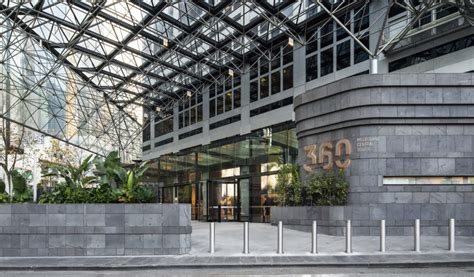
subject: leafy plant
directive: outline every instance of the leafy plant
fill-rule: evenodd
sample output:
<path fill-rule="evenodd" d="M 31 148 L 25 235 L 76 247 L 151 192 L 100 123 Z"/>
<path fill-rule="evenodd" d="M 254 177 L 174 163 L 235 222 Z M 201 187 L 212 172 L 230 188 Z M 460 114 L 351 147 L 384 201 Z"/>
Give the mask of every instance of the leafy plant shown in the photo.
<path fill-rule="evenodd" d="M 299 166 L 291 164 L 286 164 L 281 166 L 277 176 L 277 182 L 274 191 L 273 191 L 276 195 L 276 202 L 281 206 L 297 206 L 302 204 L 302 184 L 299 177 Z"/>
<path fill-rule="evenodd" d="M 119 202 L 131 203 L 144 202 L 151 202 L 153 198 L 153 192 L 148 188 L 140 184 L 145 172 L 149 168 L 146 161 L 128 170 L 125 174 L 121 173 L 120 177 L 122 184 L 121 188 L 122 194 L 119 198 Z"/>
<path fill-rule="evenodd" d="M 96 180 L 96 176 L 91 175 L 91 170 L 93 165 L 92 160 L 92 154 L 82 161 L 78 168 L 69 163 L 65 166 L 60 165 L 56 165 L 49 168 L 47 173 L 43 174 L 43 177 L 53 176 L 62 177 L 67 185 L 71 187 L 84 187 L 90 184 Z"/>
<path fill-rule="evenodd" d="M 19 170 L 14 170 L 12 173 L 13 194 L 13 198 L 14 202 L 21 203 L 27 202 L 27 201 L 31 200 L 32 196 L 32 192 L 31 190 L 28 186 L 27 181 L 28 173 L 23 172 Z"/>
<path fill-rule="evenodd" d="M 122 167 L 119 155 L 117 151 L 112 151 L 104 159 L 100 157 L 95 157 L 93 161 L 95 168 L 94 173 L 97 177 L 98 183 L 103 184 L 109 185 L 115 188 L 119 186 L 121 182 L 121 175 L 126 174 L 126 170 Z"/>
<path fill-rule="evenodd" d="M 1 194 L 5 193 L 5 189 L 6 187 L 5 183 L 1 178 L 0 180 L 0 194 Z"/>
<path fill-rule="evenodd" d="M 306 184 L 306 201 L 308 205 L 323 206 L 346 205 L 347 200 L 349 185 L 344 176 L 344 171 L 341 170 L 337 171 L 325 171 L 309 174 Z"/>

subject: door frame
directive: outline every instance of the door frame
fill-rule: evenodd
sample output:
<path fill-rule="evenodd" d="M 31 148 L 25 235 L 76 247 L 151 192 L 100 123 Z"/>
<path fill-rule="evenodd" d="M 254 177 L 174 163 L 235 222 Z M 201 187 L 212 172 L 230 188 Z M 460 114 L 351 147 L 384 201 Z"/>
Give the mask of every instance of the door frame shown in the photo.
<path fill-rule="evenodd" d="M 211 221 L 215 221 L 210 214 L 210 206 L 211 208 L 210 201 L 210 187 L 214 184 L 234 184 L 234 192 L 235 212 L 236 216 L 234 216 L 233 220 L 225 220 L 223 221 L 236 222 L 240 221 L 241 204 L 240 185 L 240 180 L 237 178 L 221 178 L 219 179 L 207 179 L 205 183 L 206 189 L 206 207 L 207 212 L 205 218 L 206 216 L 206 221 L 210 222 Z M 220 205 L 216 205 L 219 206 L 218 215 L 219 215 L 217 221 L 222 222 L 222 218 L 220 218 Z"/>

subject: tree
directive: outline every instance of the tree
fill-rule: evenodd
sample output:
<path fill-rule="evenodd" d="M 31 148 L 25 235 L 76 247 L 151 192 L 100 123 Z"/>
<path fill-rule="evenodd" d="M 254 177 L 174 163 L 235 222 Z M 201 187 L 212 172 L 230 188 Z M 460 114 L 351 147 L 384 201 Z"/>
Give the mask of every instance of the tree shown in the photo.
<path fill-rule="evenodd" d="M 2 117 L 0 128 L 0 133 L 2 141 L 0 147 L 0 166 L 4 172 L 5 178 L 6 189 L 12 199 L 13 193 L 13 172 L 19 159 L 19 155 L 21 155 L 24 151 L 22 147 L 24 141 L 25 133 L 25 126 L 18 126 L 18 128 L 12 128 L 10 121 Z"/>

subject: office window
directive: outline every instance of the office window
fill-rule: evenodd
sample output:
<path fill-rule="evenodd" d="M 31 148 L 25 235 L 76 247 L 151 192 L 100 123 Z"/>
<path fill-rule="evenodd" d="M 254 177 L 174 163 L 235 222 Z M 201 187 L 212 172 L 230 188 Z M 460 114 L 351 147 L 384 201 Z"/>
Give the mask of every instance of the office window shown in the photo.
<path fill-rule="evenodd" d="M 269 69 L 269 65 L 268 60 L 264 59 L 260 59 L 260 76 L 268 73 Z"/>
<path fill-rule="evenodd" d="M 155 124 L 155 135 L 153 136 L 157 137 L 173 132 L 173 118 L 172 116 L 167 119 L 162 120 Z"/>
<path fill-rule="evenodd" d="M 289 89 L 293 87 L 293 66 L 291 65 L 283 69 L 283 90 L 285 90 Z"/>
<path fill-rule="evenodd" d="M 202 105 L 198 105 L 197 108 L 197 122 L 201 122 L 203 119 L 203 109 Z"/>
<path fill-rule="evenodd" d="M 240 88 L 236 88 L 238 89 L 234 90 L 233 99 L 234 110 L 236 108 L 239 108 L 241 105 L 241 95 Z"/>
<path fill-rule="evenodd" d="M 293 48 L 288 46 L 287 46 L 283 48 L 283 65 L 286 65 L 292 62 L 293 62 Z"/>
<path fill-rule="evenodd" d="M 354 41 L 354 64 L 356 64 L 364 61 L 369 59 L 369 55 L 358 43 Z M 360 39 L 361 42 L 368 48 L 369 48 L 369 37 L 367 36 L 365 37 Z"/>
<path fill-rule="evenodd" d="M 252 81 L 254 82 L 250 82 L 250 102 L 254 102 L 258 100 L 258 82 L 256 81 Z"/>
<path fill-rule="evenodd" d="M 264 98 L 269 96 L 269 82 L 268 75 L 260 78 L 260 99 Z"/>
<path fill-rule="evenodd" d="M 317 29 L 313 31 L 308 31 L 306 39 L 307 37 L 308 42 L 306 45 L 306 54 L 309 54 L 314 52 L 318 50 L 318 37 L 317 30 L 319 29 Z"/>
<path fill-rule="evenodd" d="M 275 71 L 277 72 L 272 73 L 271 78 L 271 91 L 272 95 L 275 94 L 279 93 L 281 90 L 281 83 L 280 85 L 281 78 L 280 76 L 281 72 L 279 71 Z"/>
<path fill-rule="evenodd" d="M 232 93 L 231 91 L 227 91 L 229 92 L 225 93 L 225 112 L 227 112 L 231 110 L 232 110 Z"/>
<path fill-rule="evenodd" d="M 224 111 L 224 100 L 223 95 L 219 95 L 216 99 L 217 99 L 217 115 L 222 114 Z"/>
<path fill-rule="evenodd" d="M 184 99 L 182 104 L 178 107 L 180 111 L 178 116 L 179 120 L 179 128 L 187 127 L 198 122 L 202 121 L 202 96 L 194 93 L 191 97 Z M 199 105 L 201 107 L 199 110 Z"/>
<path fill-rule="evenodd" d="M 208 116 L 213 117 L 216 115 L 216 103 L 215 99 L 211 99 L 210 102 L 209 107 L 210 115 Z"/>
<path fill-rule="evenodd" d="M 216 86 L 217 85 L 213 84 L 209 86 L 209 97 L 211 98 L 215 96 L 216 94 Z"/>
<path fill-rule="evenodd" d="M 334 22 L 330 21 L 320 29 L 320 34 L 321 40 L 320 38 L 321 48 L 323 48 L 333 43 L 333 23 Z"/>
<path fill-rule="evenodd" d="M 314 55 L 309 57 L 306 59 L 306 80 L 307 82 L 318 78 L 318 55 Z"/>
<path fill-rule="evenodd" d="M 351 61 L 350 40 L 346 40 L 346 41 L 337 45 L 337 52 L 336 50 L 337 56 L 337 60 L 336 62 L 337 66 L 337 70 L 340 70 L 349 67 L 351 63 Z"/>
<path fill-rule="evenodd" d="M 321 76 L 324 76 L 333 72 L 333 48 L 330 48 L 326 50 L 321 52 L 321 57 L 320 55 L 321 61 Z"/>

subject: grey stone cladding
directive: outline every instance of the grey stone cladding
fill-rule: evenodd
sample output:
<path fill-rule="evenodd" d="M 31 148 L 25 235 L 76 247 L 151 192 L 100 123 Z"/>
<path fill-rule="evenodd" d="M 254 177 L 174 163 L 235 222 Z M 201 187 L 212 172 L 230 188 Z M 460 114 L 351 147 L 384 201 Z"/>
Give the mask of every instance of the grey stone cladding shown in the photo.
<path fill-rule="evenodd" d="M 191 210 L 189 204 L 0 204 L 0 256 L 6 257 L 19 256 L 102 256 L 153 255 L 186 254 L 191 250 Z"/>
<path fill-rule="evenodd" d="M 399 235 L 411 234 L 414 218 L 421 218 L 423 231 L 432 234 L 447 234 L 448 218 L 457 219 L 457 233 L 474 237 L 474 184 L 464 185 L 390 185 L 383 183 L 383 177 L 415 177 L 474 176 L 474 74 L 391 74 L 353 76 L 307 92 L 295 98 L 296 131 L 299 144 L 299 164 L 309 164 L 303 146 L 328 142 L 333 144 L 344 137 L 352 143 L 351 166 L 345 170 L 350 185 L 349 204 L 344 207 L 305 208 L 297 213 L 288 212 L 281 208 L 272 209 L 272 222 L 280 220 L 289 223 L 308 225 L 312 219 L 320 219 L 322 226 L 326 225 L 328 233 L 341 234 L 341 230 L 331 229 L 342 224 L 344 219 L 353 219 L 356 234 L 366 235 L 377 234 L 378 219 L 387 219 L 387 231 Z M 325 219 L 334 222 L 325 224 Z"/>

